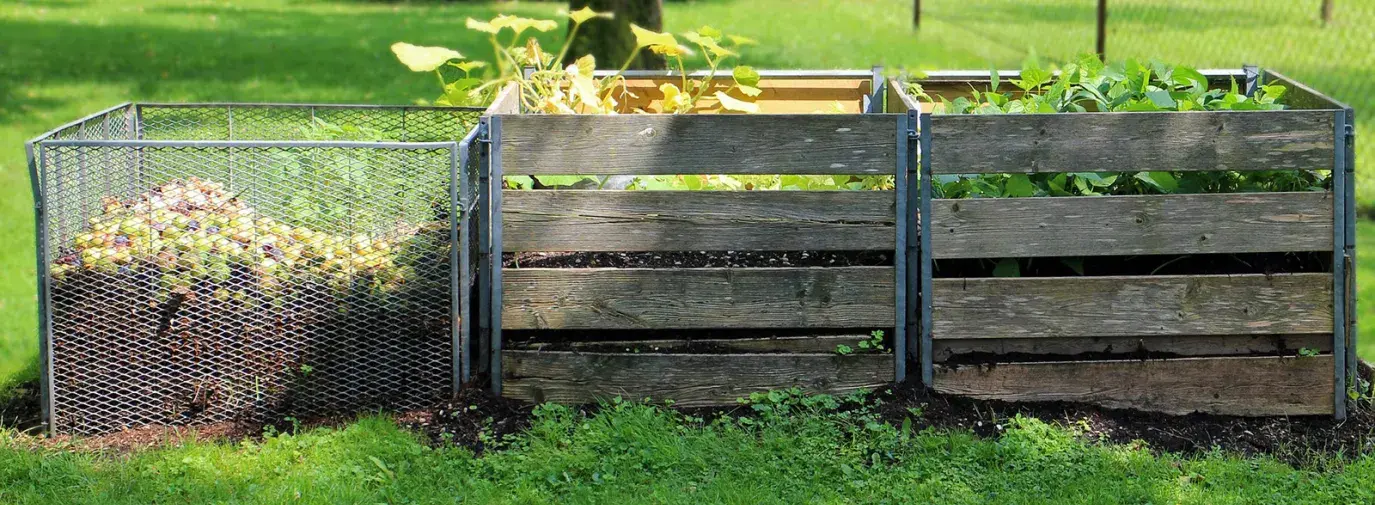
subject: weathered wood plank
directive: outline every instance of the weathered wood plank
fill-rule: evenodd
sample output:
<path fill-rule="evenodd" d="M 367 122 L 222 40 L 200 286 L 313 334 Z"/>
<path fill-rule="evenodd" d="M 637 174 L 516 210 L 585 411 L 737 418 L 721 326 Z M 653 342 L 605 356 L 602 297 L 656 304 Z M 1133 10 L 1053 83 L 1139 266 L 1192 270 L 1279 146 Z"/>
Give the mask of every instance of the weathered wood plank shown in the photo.
<path fill-rule="evenodd" d="M 1091 113 L 1016 115 L 935 115 L 932 120 L 933 139 L 932 168 L 938 174 L 1014 172 L 1027 173 L 1050 172 L 1125 171 L 1283 170 L 1288 169 L 1330 170 L 1334 165 L 1334 117 L 1330 111 L 1283 110 L 1259 111 Z"/>
<path fill-rule="evenodd" d="M 1276 84 L 1286 86 L 1286 91 L 1281 101 L 1289 107 L 1296 109 L 1319 109 L 1333 111 L 1345 108 L 1343 104 L 1338 103 L 1315 89 L 1272 70 L 1266 69 L 1261 73 L 1267 84 Z"/>
<path fill-rule="evenodd" d="M 673 399 L 676 406 L 695 407 L 736 404 L 736 399 L 760 391 L 798 387 L 812 393 L 841 394 L 864 388 L 878 388 L 894 379 L 894 359 L 892 355 L 780 354 L 636 354 L 503 351 L 503 396 L 534 402 L 552 402 L 570 404 L 588 403 L 620 396 L 627 399 Z"/>
<path fill-rule="evenodd" d="M 637 340 L 595 340 L 561 343 L 576 351 L 612 350 L 628 352 L 634 350 L 662 352 L 691 352 L 695 349 L 709 348 L 724 351 L 754 353 L 834 353 L 839 345 L 846 345 L 858 350 L 858 342 L 870 339 L 869 335 L 856 334 L 850 335 L 779 336 L 752 338 L 684 338 Z M 550 344 L 532 343 L 510 347 L 519 350 L 540 350 Z"/>
<path fill-rule="evenodd" d="M 896 116 L 887 115 L 816 115 L 573 115 L 511 116 L 503 118 L 501 142 L 504 172 L 509 175 L 572 174 L 617 175 L 698 174 L 894 174 L 896 162 Z"/>
<path fill-rule="evenodd" d="M 923 107 L 917 100 L 906 93 L 906 88 L 904 82 L 899 79 L 890 79 L 886 88 L 887 93 L 886 104 L 888 113 L 905 114 L 911 110 L 917 110 Z"/>
<path fill-rule="evenodd" d="M 1111 355 L 1139 355 L 1144 352 L 1157 356 L 1237 356 L 1269 354 L 1281 351 L 1294 351 L 1305 348 L 1326 353 L 1332 350 L 1331 335 L 1313 334 L 1309 335 L 1257 335 L 1201 336 L 1009 338 L 977 339 L 937 339 L 933 341 L 933 361 L 940 362 L 973 354 L 990 356 L 1009 355 L 1074 356 L 1089 353 Z"/>
<path fill-rule="evenodd" d="M 890 267 L 840 267 L 832 268 L 737 268 L 635 269 L 600 268 L 582 269 L 504 269 L 503 323 L 505 329 L 666 329 L 713 328 L 882 328 L 894 325 L 894 269 Z"/>
<path fill-rule="evenodd" d="M 1330 355 L 1314 357 L 1246 357 L 1070 362 L 1008 363 L 985 366 L 937 366 L 934 379 L 934 389 L 939 392 L 989 400 L 1036 402 L 1060 401 L 1089 403 L 1109 408 L 1145 410 L 1181 415 L 1199 412 L 1212 414 L 1246 416 L 1295 415 L 1330 415 L 1333 411 L 1333 361 Z"/>
<path fill-rule="evenodd" d="M 505 191 L 503 198 L 503 248 L 507 251 L 633 251 L 708 250 L 892 250 L 895 239 L 895 193 L 888 191 L 602 191 L 554 190 L 550 191 Z"/>
<path fill-rule="evenodd" d="M 932 202 L 932 253 L 935 258 L 977 258 L 1286 252 L 1333 250 L 1332 199 L 1327 192 L 1299 192 L 1287 193 L 1196 194 L 1034 198 L 937 199 Z"/>
<path fill-rule="evenodd" d="M 520 112 L 520 87 L 515 83 L 511 83 L 504 87 L 497 95 L 484 113 L 484 115 L 503 114 L 514 114 Z"/>
<path fill-rule="evenodd" d="M 1143 276 L 935 279 L 933 287 L 933 339 L 1088 337 L 1178 335 L 1266 335 L 1329 334 L 1333 331 L 1332 300 L 1332 279 L 1330 274 L 1285 274 L 1257 275 Z"/>

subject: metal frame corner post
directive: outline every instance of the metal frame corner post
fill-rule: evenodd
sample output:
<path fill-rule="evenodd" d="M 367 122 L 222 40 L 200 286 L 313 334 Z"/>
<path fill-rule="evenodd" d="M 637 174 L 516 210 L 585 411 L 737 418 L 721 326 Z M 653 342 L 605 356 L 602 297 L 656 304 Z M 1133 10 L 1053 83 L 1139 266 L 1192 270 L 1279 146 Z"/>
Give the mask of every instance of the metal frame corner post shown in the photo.
<path fill-rule="evenodd" d="M 1356 135 L 1355 128 L 1355 110 L 1347 107 L 1344 111 L 1345 122 L 1343 126 L 1345 155 L 1344 177 L 1346 185 L 1344 198 L 1345 230 L 1345 244 L 1344 259 L 1346 274 L 1345 283 L 1346 321 L 1346 375 L 1352 379 L 1354 384 L 1359 375 L 1358 344 L 1359 334 L 1357 330 L 1358 320 L 1356 260 L 1356 215 L 1355 174 L 1356 163 L 1355 146 Z"/>
<path fill-rule="evenodd" d="M 895 301 L 894 308 L 895 322 L 892 342 L 894 358 L 894 381 L 899 383 L 906 382 L 906 369 L 911 323 L 909 317 L 909 307 L 913 304 L 909 271 L 912 267 L 909 245 L 913 243 L 909 229 L 909 224 L 912 220 L 908 215 L 912 213 L 910 180 L 912 176 L 910 168 L 910 161 L 913 126 L 908 115 L 896 115 L 896 126 L 895 206 L 897 219 L 895 225 Z"/>
<path fill-rule="evenodd" d="M 478 353 L 474 375 L 487 371 L 490 360 L 490 304 L 491 261 L 490 212 L 490 154 L 487 148 L 489 144 L 488 134 L 490 130 L 489 117 L 480 117 L 479 122 L 479 134 L 476 140 L 476 153 L 479 158 L 477 174 L 478 178 L 475 190 L 477 201 L 475 216 L 478 222 L 469 224 L 477 226 L 478 241 L 477 256 L 478 265 L 475 291 L 478 299 L 478 329 L 474 339 Z"/>
<path fill-rule="evenodd" d="M 41 424 L 48 435 L 56 434 L 51 386 L 52 371 L 51 350 L 51 297 L 48 283 L 49 277 L 47 257 L 45 187 L 40 167 L 43 162 L 41 148 L 38 139 L 25 143 L 25 151 L 30 177 L 34 209 L 35 235 L 38 332 L 40 363 L 39 379 L 40 387 Z"/>
<path fill-rule="evenodd" d="M 1339 110 L 1334 113 L 1334 149 L 1333 188 L 1334 243 L 1333 252 L 1333 299 L 1334 417 L 1339 420 L 1345 419 L 1347 415 L 1347 384 L 1352 341 L 1355 335 L 1350 335 L 1350 293 L 1352 272 L 1354 266 L 1351 262 L 1354 242 L 1353 193 L 1352 175 L 1354 166 L 1348 158 L 1348 126 L 1350 119 L 1350 110 Z"/>
<path fill-rule="evenodd" d="M 1242 69 L 1245 81 L 1243 93 L 1247 96 L 1251 96 L 1255 93 L 1262 81 L 1262 76 L 1260 68 L 1257 65 L 1243 64 Z"/>
<path fill-rule="evenodd" d="M 919 244 L 918 249 L 920 257 L 920 352 L 922 384 L 929 388 L 934 386 L 933 344 L 932 339 L 933 302 L 932 298 L 933 254 L 931 243 L 931 203 L 933 194 L 932 141 L 932 115 L 928 112 L 920 112 L 918 118 L 919 152 L 920 172 L 919 176 L 920 188 L 919 221 Z"/>
<path fill-rule="evenodd" d="M 500 396 L 502 392 L 502 276 L 502 193 L 503 183 L 501 143 L 501 116 L 492 116 L 489 120 L 487 133 L 489 152 L 490 177 L 487 186 L 490 195 L 490 232 L 491 238 L 489 246 L 490 290 L 489 302 L 490 340 L 490 360 L 489 370 L 492 393 Z"/>
<path fill-rule="evenodd" d="M 866 113 L 881 113 L 885 111 L 884 98 L 886 94 L 886 83 L 883 78 L 883 67 L 880 65 L 876 65 L 871 68 L 871 87 L 870 94 L 865 97 L 866 103 L 864 108 Z"/>
<path fill-rule="evenodd" d="M 449 221 L 450 277 L 450 321 L 452 364 L 452 393 L 457 391 L 467 379 L 468 373 L 467 366 L 468 354 L 465 348 L 466 342 L 466 331 L 469 326 L 468 313 L 463 310 L 463 303 L 468 297 L 462 288 L 468 280 L 467 264 L 469 259 L 465 246 L 467 225 L 466 215 L 461 217 L 459 212 L 463 212 L 462 195 L 466 195 L 468 182 L 460 171 L 462 166 L 466 166 L 468 143 L 466 139 L 461 145 L 456 144 L 450 153 L 449 192 L 450 199 L 448 213 Z"/>

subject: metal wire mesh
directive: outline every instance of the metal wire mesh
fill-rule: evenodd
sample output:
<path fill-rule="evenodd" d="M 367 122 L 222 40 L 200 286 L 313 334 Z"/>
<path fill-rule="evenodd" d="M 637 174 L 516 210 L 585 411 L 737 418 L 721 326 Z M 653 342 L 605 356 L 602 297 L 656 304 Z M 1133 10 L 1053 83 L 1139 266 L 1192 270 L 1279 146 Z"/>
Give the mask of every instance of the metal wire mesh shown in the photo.
<path fill-rule="evenodd" d="M 467 172 L 457 170 L 457 141 L 476 120 L 477 111 L 358 107 L 212 106 L 124 106 L 38 142 L 36 175 L 42 205 L 39 249 L 44 272 L 49 424 L 57 432 L 94 433 L 149 424 L 191 424 L 288 416 L 317 416 L 375 408 L 416 408 L 453 390 L 455 373 L 455 326 L 456 261 L 468 259 L 450 247 L 456 237 L 468 249 L 449 213 L 471 201 Z M 404 139 L 442 142 L 395 142 Z"/>

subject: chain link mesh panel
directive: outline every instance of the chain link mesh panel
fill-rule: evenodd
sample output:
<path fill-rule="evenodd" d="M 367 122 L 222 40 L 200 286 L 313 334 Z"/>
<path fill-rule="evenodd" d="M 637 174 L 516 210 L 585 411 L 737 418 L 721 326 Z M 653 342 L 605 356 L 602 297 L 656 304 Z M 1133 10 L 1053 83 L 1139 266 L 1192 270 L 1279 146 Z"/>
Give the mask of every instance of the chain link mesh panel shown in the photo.
<path fill-rule="evenodd" d="M 271 141 L 273 136 L 306 142 L 93 142 L 41 141 L 39 179 L 44 207 L 41 254 L 46 271 L 50 424 L 59 432 L 96 433 L 148 424 L 186 424 L 325 415 L 376 408 L 419 408 L 454 389 L 454 308 L 454 237 L 450 184 L 460 185 L 455 141 L 476 121 L 477 112 L 298 106 L 145 107 L 108 113 L 124 118 L 124 129 L 70 140 L 120 140 L 139 136 L 169 140 L 223 141 L 232 135 Z M 407 136 L 451 143 L 352 145 L 338 140 L 399 140 Z"/>

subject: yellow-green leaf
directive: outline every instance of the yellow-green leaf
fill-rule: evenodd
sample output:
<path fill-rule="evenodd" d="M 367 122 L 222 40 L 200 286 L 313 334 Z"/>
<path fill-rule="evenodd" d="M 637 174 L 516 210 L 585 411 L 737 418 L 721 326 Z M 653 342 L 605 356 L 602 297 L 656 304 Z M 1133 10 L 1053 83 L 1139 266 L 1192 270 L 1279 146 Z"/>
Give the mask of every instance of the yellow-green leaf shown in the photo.
<path fill-rule="evenodd" d="M 518 34 L 528 29 L 534 29 L 541 32 L 547 32 L 558 27 L 558 23 L 551 20 L 540 20 L 508 15 L 498 15 L 490 23 L 498 29 L 509 27 Z"/>
<path fill-rule="evenodd" d="M 590 54 L 580 57 L 574 62 L 577 70 L 577 74 L 583 76 L 592 77 L 596 66 L 596 61 L 594 56 Z"/>
<path fill-rule="evenodd" d="M 760 75 L 753 67 L 747 66 L 737 66 L 732 70 L 732 75 L 737 84 L 748 86 L 757 87 L 761 79 Z"/>
<path fill-rule="evenodd" d="M 748 113 L 759 113 L 759 107 L 757 104 L 737 99 L 726 94 L 725 92 L 717 91 L 715 96 L 723 108 L 732 111 Z"/>
<path fill-rule="evenodd" d="M 698 30 L 701 35 L 715 39 L 720 39 L 722 36 L 722 32 L 716 29 L 709 26 L 704 26 Z"/>
<path fill-rule="evenodd" d="M 756 40 L 746 37 L 735 35 L 728 35 L 726 36 L 735 46 L 751 45 L 755 45 L 759 43 Z"/>
<path fill-rule="evenodd" d="M 456 51 L 442 47 L 418 46 L 402 42 L 392 44 L 391 49 L 399 60 L 412 71 L 423 72 L 433 71 L 451 60 L 464 58 L 461 54 Z"/>
<path fill-rule="evenodd" d="M 482 68 L 486 66 L 486 62 L 482 61 L 466 61 L 462 62 L 450 62 L 449 65 L 460 69 L 466 72 L 479 68 Z"/>
<path fill-rule="evenodd" d="M 632 23 L 630 26 L 636 38 L 637 47 L 654 47 L 661 46 L 673 48 L 679 45 L 676 39 L 672 34 L 657 32 L 640 27 Z"/>
<path fill-rule="evenodd" d="M 583 7 L 583 8 L 569 13 L 568 16 L 575 24 L 580 24 L 594 18 L 612 19 L 615 15 L 610 12 L 596 12 L 587 7 Z"/>
<path fill-rule="evenodd" d="M 726 56 L 735 56 L 737 53 L 720 46 L 714 38 L 700 34 L 696 32 L 686 32 L 682 35 L 691 42 L 699 45 L 717 57 Z"/>
<path fill-rule="evenodd" d="M 660 90 L 664 94 L 663 107 L 663 112 L 672 112 L 685 111 L 691 108 L 691 96 L 686 93 L 682 93 L 680 89 L 673 83 L 666 83 L 660 86 Z"/>
<path fill-rule="evenodd" d="M 479 21 L 472 18 L 467 18 L 466 23 L 466 28 L 491 34 L 496 34 L 500 31 L 500 27 L 496 26 L 489 22 Z"/>
<path fill-rule="evenodd" d="M 753 86 L 743 85 L 737 85 L 737 89 L 741 90 L 741 93 L 749 97 L 756 97 L 763 93 L 761 89 Z"/>

